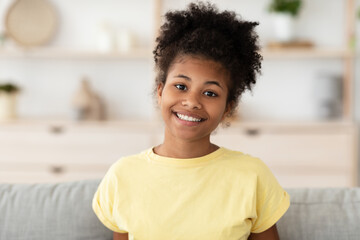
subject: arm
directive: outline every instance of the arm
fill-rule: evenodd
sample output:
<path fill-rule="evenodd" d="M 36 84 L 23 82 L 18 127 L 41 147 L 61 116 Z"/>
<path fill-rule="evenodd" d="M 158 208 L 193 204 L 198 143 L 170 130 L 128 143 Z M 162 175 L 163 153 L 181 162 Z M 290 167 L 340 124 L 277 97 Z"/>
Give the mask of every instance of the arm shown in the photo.
<path fill-rule="evenodd" d="M 114 232 L 113 235 L 113 240 L 128 240 L 128 233 L 120 233 Z"/>
<path fill-rule="evenodd" d="M 276 225 L 273 225 L 272 227 L 263 232 L 255 234 L 256 233 L 251 233 L 248 239 L 249 240 L 279 240 L 279 236 L 277 230 Z"/>

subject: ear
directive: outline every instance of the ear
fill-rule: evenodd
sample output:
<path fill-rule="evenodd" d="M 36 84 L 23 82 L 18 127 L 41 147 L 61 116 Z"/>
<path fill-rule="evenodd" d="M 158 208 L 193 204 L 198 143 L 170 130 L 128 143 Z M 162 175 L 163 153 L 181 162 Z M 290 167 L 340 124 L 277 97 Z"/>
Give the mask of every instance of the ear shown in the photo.
<path fill-rule="evenodd" d="M 227 103 L 227 105 L 224 113 L 222 119 L 223 122 L 225 118 L 229 116 L 230 116 L 231 113 L 233 109 L 234 103 L 232 100 L 231 102 Z"/>
<path fill-rule="evenodd" d="M 158 105 L 162 104 L 161 103 L 163 88 L 164 87 L 163 83 L 159 83 L 161 84 L 158 84 L 157 89 L 157 95 Z"/>

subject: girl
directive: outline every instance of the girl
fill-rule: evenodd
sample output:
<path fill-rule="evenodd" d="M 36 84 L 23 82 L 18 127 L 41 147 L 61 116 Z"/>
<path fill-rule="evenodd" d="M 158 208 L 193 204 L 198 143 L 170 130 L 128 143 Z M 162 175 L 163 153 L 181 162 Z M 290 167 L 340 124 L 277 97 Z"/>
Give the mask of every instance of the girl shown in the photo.
<path fill-rule="evenodd" d="M 261 239 L 272 240 L 279 239 L 275 224 L 289 207 L 289 196 L 280 186 L 270 171 L 262 161 L 249 155 L 217 146 L 210 141 L 210 135 L 225 118 L 231 115 L 237 104 L 239 96 L 256 82 L 256 76 L 260 71 L 262 58 L 259 54 L 258 38 L 254 30 L 256 23 L 239 20 L 234 12 L 220 12 L 211 4 L 198 3 L 189 5 L 185 11 L 167 12 L 165 22 L 161 28 L 154 54 L 157 69 L 156 88 L 157 99 L 165 125 L 164 139 L 163 143 L 139 154 L 122 158 L 113 165 L 103 179 L 93 199 L 93 209 L 102 223 L 114 232 L 114 239 L 159 240 L 232 240 Z"/>

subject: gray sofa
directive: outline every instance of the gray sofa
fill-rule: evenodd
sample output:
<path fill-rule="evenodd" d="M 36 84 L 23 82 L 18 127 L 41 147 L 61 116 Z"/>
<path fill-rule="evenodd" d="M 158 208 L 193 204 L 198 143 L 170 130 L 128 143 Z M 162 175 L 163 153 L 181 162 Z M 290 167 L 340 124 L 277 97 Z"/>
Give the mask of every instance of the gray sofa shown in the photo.
<path fill-rule="evenodd" d="M 84 181 L 55 184 L 38 184 L 30 185 L 8 184 L 0 184 L 0 240 L 7 240 L 49 240 L 71 240 L 79 239 L 93 240 L 112 239 L 112 232 L 106 229 L 97 219 L 91 209 L 91 200 L 99 182 L 98 180 Z M 359 230 L 360 226 L 360 188 L 344 188 L 342 189 L 287 189 L 291 197 L 291 207 L 279 222 L 278 227 L 281 240 L 332 240 L 360 240 Z"/>

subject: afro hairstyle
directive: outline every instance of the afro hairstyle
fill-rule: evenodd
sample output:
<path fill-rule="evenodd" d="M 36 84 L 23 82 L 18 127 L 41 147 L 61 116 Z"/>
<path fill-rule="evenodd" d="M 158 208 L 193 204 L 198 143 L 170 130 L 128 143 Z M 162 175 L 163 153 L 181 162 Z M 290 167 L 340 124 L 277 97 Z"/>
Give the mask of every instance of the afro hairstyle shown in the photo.
<path fill-rule="evenodd" d="M 246 89 L 251 90 L 252 85 L 256 83 L 256 77 L 259 72 L 260 74 L 262 57 L 259 52 L 258 36 L 254 30 L 258 23 L 254 22 L 245 21 L 233 11 L 219 11 L 216 6 L 208 2 L 199 2 L 195 3 L 190 3 L 185 10 L 177 11 L 170 11 L 165 14 L 165 21 L 161 27 L 159 35 L 156 39 L 156 45 L 153 52 L 154 56 L 156 73 L 156 87 L 160 84 L 165 84 L 169 69 L 173 63 L 175 58 L 184 55 L 195 56 L 220 63 L 229 73 L 231 82 L 229 88 L 227 104 L 231 103 L 231 110 L 235 109 L 241 95 Z"/>

